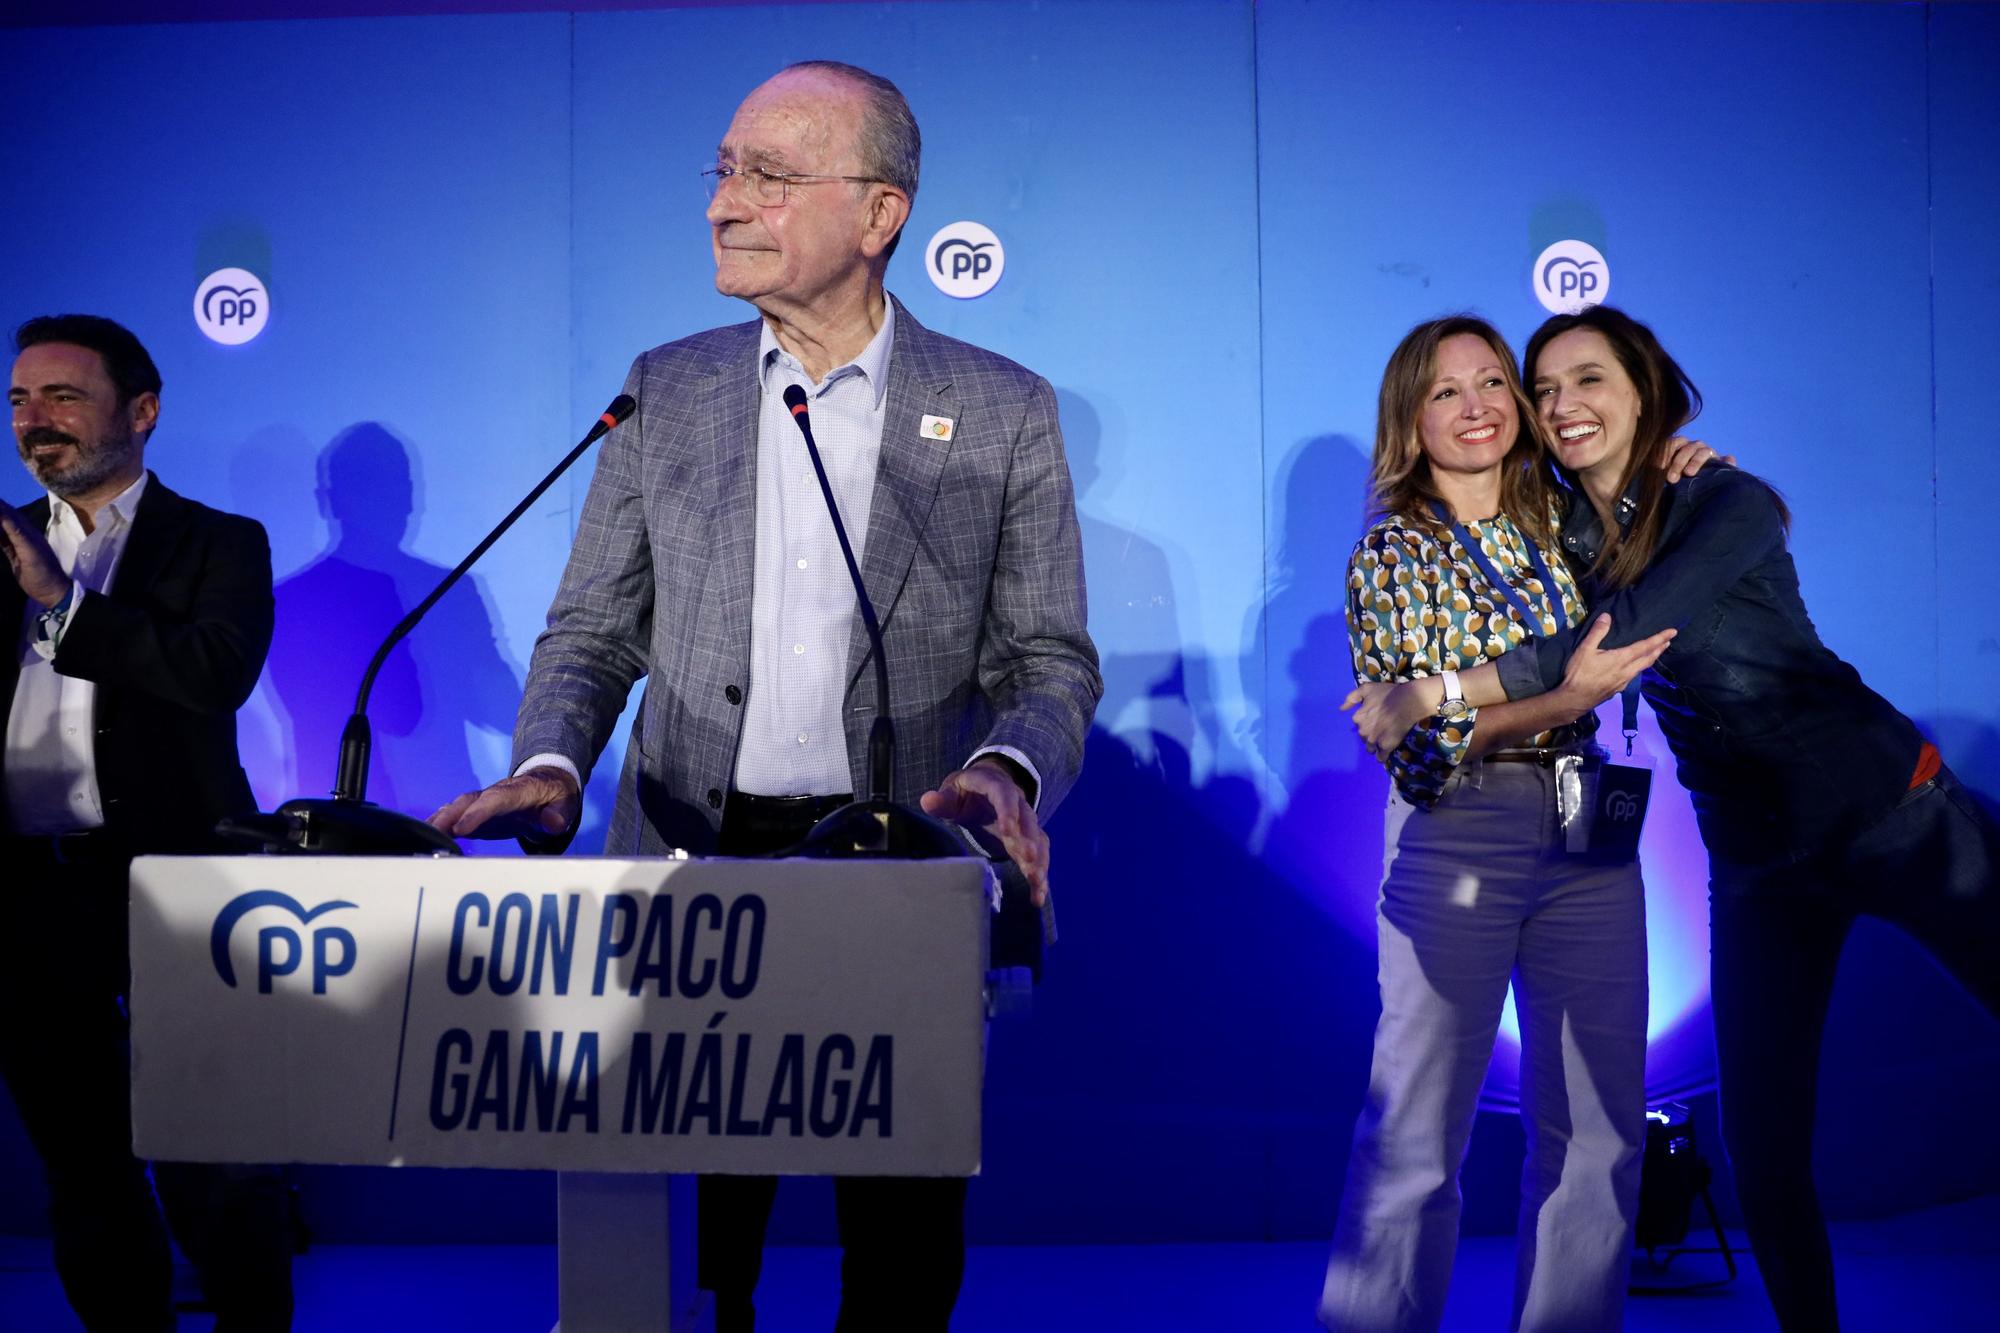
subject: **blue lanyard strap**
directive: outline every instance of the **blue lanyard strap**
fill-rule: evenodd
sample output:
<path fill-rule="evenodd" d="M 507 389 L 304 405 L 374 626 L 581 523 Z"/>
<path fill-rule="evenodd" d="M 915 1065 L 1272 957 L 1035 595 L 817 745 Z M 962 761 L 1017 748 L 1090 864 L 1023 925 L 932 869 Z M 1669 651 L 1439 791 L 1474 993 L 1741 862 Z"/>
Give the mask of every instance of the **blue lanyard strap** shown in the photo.
<path fill-rule="evenodd" d="M 1452 533 L 1479 569 L 1486 582 L 1520 615 L 1529 639 L 1540 637 L 1542 624 L 1525 592 L 1516 589 L 1504 579 L 1464 524 L 1460 522 L 1452 525 Z M 1534 573 L 1540 581 L 1551 608 L 1551 619 L 1560 629 L 1568 619 L 1561 612 L 1560 590 L 1538 545 L 1523 531 L 1520 536 L 1528 550 Z M 1434 501 L 1431 508 L 1440 522 L 1449 521 L 1450 515 L 1443 505 Z"/>
<path fill-rule="evenodd" d="M 1487 582 L 1525 621 L 1529 639 L 1538 638 L 1541 624 L 1525 594 L 1506 582 L 1478 542 L 1463 523 L 1452 523 L 1452 532 Z M 1560 628 L 1568 618 L 1561 611 L 1560 590 L 1539 547 L 1527 533 L 1521 531 L 1520 536 L 1528 550 L 1533 569 L 1543 588 L 1550 605 L 1552 619 Z M 1635 677 L 1621 694 L 1621 730 L 1626 743 L 1626 756 L 1631 756 L 1637 732 L 1639 680 Z M 1433 501 L 1432 510 L 1440 522 L 1450 521 L 1450 515 L 1442 504 Z"/>

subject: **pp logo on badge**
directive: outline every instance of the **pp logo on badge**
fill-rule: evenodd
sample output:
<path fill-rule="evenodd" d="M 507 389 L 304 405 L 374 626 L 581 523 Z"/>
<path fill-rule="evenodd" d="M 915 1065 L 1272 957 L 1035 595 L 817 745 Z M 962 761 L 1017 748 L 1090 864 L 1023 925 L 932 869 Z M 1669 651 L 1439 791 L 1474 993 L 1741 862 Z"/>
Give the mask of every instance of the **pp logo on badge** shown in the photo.
<path fill-rule="evenodd" d="M 939 230 L 930 240 L 926 253 L 926 269 L 934 285 L 948 296 L 968 300 L 984 295 L 998 283 L 1004 270 L 1004 250 L 996 234 L 984 225 L 970 221 L 957 221 Z"/>
<path fill-rule="evenodd" d="M 1602 303 L 1607 299 L 1609 290 L 1608 265 L 1603 255 L 1589 243 L 1577 240 L 1564 240 L 1548 246 L 1536 260 L 1532 279 L 1536 296 L 1545 309 L 1554 314 L 1572 314 L 1588 306 Z"/>
<path fill-rule="evenodd" d="M 239 345 L 253 340 L 265 329 L 270 313 L 269 295 L 264 285 L 254 274 L 239 268 L 224 268 L 211 274 L 199 284 L 194 302 L 194 318 L 206 337 L 222 345 Z"/>
<path fill-rule="evenodd" d="M 324 913 L 357 906 L 345 900 L 334 900 L 309 909 L 287 894 L 274 890 L 255 890 L 238 895 L 222 908 L 211 929 L 211 958 L 217 974 L 227 987 L 236 988 L 237 978 L 231 952 L 231 935 L 240 919 L 262 909 L 279 909 L 307 927 Z M 257 991 L 270 995 L 275 979 L 295 974 L 305 960 L 307 946 L 296 929 L 280 920 L 278 924 L 265 925 L 257 931 Z M 356 961 L 356 942 L 351 932 L 341 927 L 322 924 L 310 930 L 311 984 L 313 994 L 325 995 L 327 980 L 350 973 Z"/>

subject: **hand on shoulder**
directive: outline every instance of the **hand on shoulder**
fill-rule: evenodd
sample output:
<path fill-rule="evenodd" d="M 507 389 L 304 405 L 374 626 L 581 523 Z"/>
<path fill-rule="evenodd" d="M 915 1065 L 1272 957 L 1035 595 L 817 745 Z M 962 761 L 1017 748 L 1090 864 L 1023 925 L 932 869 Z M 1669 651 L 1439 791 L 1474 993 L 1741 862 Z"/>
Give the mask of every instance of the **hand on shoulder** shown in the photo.
<path fill-rule="evenodd" d="M 1700 474 L 1717 472 L 1733 468 L 1737 461 L 1735 455 L 1721 455 L 1705 442 L 1675 435 L 1664 443 L 1660 465 L 1665 470 L 1667 483 L 1672 485 Z"/>

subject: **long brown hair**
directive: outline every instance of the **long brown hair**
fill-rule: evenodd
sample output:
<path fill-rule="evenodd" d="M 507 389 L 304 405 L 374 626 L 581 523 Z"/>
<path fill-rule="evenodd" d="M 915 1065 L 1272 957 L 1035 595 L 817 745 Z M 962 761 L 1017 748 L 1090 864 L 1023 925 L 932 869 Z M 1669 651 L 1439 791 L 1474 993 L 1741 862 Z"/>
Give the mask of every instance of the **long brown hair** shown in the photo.
<path fill-rule="evenodd" d="M 1509 347 L 1489 322 L 1469 314 L 1458 314 L 1418 324 L 1408 332 L 1391 355 L 1382 378 L 1370 479 L 1371 517 L 1396 513 L 1442 535 L 1445 527 L 1434 518 L 1433 503 L 1443 503 L 1421 444 L 1419 424 L 1424 404 L 1436 374 L 1438 349 L 1445 340 L 1465 333 L 1483 340 L 1491 349 L 1517 405 L 1520 426 L 1502 464 L 1501 502 L 1502 512 L 1543 547 L 1553 542 L 1549 513 L 1555 477 L 1534 425 L 1534 412 Z"/>
<path fill-rule="evenodd" d="M 1665 442 L 1698 416 L 1703 404 L 1699 391 L 1649 327 L 1614 307 L 1598 305 L 1547 319 L 1528 340 L 1522 361 L 1532 375 L 1543 350 L 1554 338 L 1580 327 L 1602 334 L 1636 390 L 1640 409 L 1631 450 L 1618 480 L 1618 495 L 1628 494 L 1637 480 L 1634 515 L 1625 530 L 1608 524 L 1604 544 L 1589 574 L 1610 590 L 1625 587 L 1636 581 L 1649 565 L 1665 521 L 1666 473 L 1659 464 Z M 1789 529 L 1790 513 L 1773 489 L 1772 496 L 1784 525 Z M 1533 414 L 1531 429 L 1539 438 L 1547 439 L 1538 413 Z"/>

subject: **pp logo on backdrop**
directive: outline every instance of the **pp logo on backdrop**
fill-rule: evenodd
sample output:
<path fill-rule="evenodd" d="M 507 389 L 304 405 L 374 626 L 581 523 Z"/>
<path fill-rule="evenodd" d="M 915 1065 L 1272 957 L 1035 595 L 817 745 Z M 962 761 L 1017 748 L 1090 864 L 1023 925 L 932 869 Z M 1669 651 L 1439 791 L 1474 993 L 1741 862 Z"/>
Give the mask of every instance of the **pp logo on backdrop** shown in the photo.
<path fill-rule="evenodd" d="M 264 284 L 254 274 L 239 268 L 223 268 L 211 274 L 199 284 L 194 302 L 194 318 L 206 337 L 220 344 L 239 345 L 253 340 L 264 330 L 270 314 L 270 300 Z"/>
<path fill-rule="evenodd" d="M 297 973 L 310 951 L 312 993 L 324 995 L 328 979 L 350 973 L 356 960 L 356 944 L 352 934 L 341 927 L 323 924 L 308 931 L 304 940 L 300 931 L 281 921 L 261 927 L 257 933 L 257 990 L 264 995 L 272 992 L 274 980 Z M 308 909 L 289 895 L 275 890 L 254 890 L 234 897 L 218 914 L 211 931 L 211 957 L 218 975 L 226 986 L 236 988 L 237 979 L 231 955 L 231 936 L 238 922 L 246 915 L 267 908 L 281 909 L 305 928 L 324 913 L 357 906 L 352 902 L 336 900 Z"/>
<path fill-rule="evenodd" d="M 926 269 L 934 285 L 948 296 L 963 299 L 977 298 L 990 291 L 999 281 L 1004 270 L 1004 250 L 996 234 L 984 225 L 970 221 L 957 221 L 934 233 L 926 250 Z"/>
<path fill-rule="evenodd" d="M 1607 299 L 1609 288 L 1608 265 L 1603 255 L 1589 243 L 1577 240 L 1564 240 L 1548 246 L 1536 260 L 1532 279 L 1536 296 L 1545 309 L 1554 314 L 1572 314 L 1588 306 L 1602 303 Z"/>

